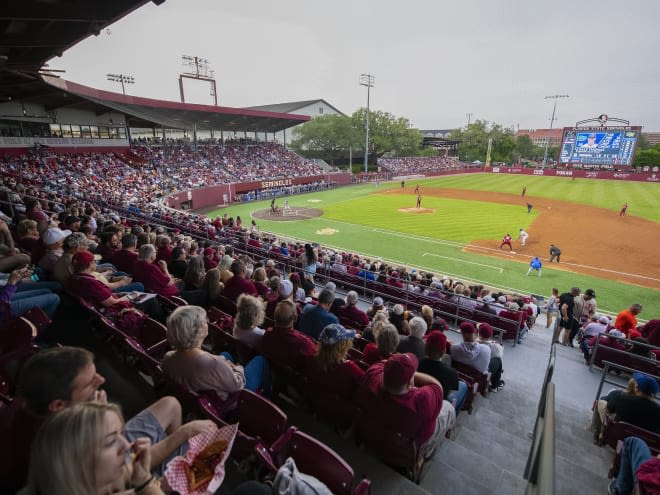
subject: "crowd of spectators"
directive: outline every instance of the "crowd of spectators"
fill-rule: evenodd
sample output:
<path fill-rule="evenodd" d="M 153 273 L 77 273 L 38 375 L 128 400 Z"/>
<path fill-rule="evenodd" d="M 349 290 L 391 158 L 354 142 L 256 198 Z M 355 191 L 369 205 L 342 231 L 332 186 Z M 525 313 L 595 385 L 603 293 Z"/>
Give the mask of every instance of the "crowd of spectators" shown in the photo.
<path fill-rule="evenodd" d="M 379 158 L 378 163 L 380 167 L 385 170 L 399 175 L 406 174 L 421 174 L 463 168 L 470 166 L 469 164 L 459 162 L 456 157 L 434 156 L 428 157 L 405 157 Z"/>

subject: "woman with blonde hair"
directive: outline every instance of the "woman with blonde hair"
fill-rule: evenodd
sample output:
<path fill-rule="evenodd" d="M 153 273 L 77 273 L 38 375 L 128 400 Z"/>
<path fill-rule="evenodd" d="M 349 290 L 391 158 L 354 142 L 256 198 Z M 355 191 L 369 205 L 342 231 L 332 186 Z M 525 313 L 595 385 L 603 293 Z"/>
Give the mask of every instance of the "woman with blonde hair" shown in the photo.
<path fill-rule="evenodd" d="M 332 416 L 333 421 L 350 424 L 354 413 L 350 408 L 342 408 L 342 405 L 350 404 L 365 372 L 353 361 L 347 359 L 348 352 L 352 345 L 357 332 L 345 328 L 339 324 L 332 324 L 325 327 L 319 335 L 317 352 L 314 358 L 308 361 L 307 372 L 309 383 L 310 397 L 313 404 L 315 397 L 314 391 L 321 391 L 325 396 L 330 393 L 340 398 L 332 407 L 337 406 L 337 411 L 321 411 Z M 324 401 L 318 403 L 317 410 L 321 407 L 326 408 L 328 404 Z"/>
<path fill-rule="evenodd" d="M 122 433 L 124 424 L 120 409 L 117 405 L 97 402 L 83 402 L 64 409 L 48 418 L 39 430 L 32 445 L 28 484 L 19 494 L 24 495 L 104 495 L 112 493 L 147 495 L 163 495 L 159 481 L 150 473 L 151 447 L 149 438 L 139 438 L 131 445 Z"/>
<path fill-rule="evenodd" d="M 258 293 L 259 293 L 260 297 L 265 298 L 269 291 L 269 288 L 267 284 L 267 275 L 266 271 L 264 267 L 259 267 L 254 270 L 252 276 L 252 280 Z"/>
<path fill-rule="evenodd" d="M 264 304 L 259 298 L 246 294 L 241 294 L 237 301 L 237 312 L 234 321 L 233 335 L 239 340 L 249 346 L 256 349 L 260 349 L 262 338 L 266 331 L 259 327 L 263 322 L 265 318 L 265 311 Z"/>
<path fill-rule="evenodd" d="M 221 281 L 221 271 L 217 268 L 213 268 L 208 270 L 201 283 L 201 288 L 206 294 L 206 300 L 208 305 L 213 305 L 218 302 L 224 288 L 224 285 Z"/>
<path fill-rule="evenodd" d="M 376 342 L 367 344 L 363 351 L 363 357 L 364 361 L 370 364 L 387 359 L 396 351 L 400 340 L 400 336 L 396 326 L 389 322 L 384 322 L 380 327 L 375 337 Z"/>
<path fill-rule="evenodd" d="M 434 322 L 434 314 L 433 310 L 430 306 L 426 305 L 422 305 L 421 308 L 421 316 L 427 324 L 427 328 L 430 329 L 432 326 Z"/>

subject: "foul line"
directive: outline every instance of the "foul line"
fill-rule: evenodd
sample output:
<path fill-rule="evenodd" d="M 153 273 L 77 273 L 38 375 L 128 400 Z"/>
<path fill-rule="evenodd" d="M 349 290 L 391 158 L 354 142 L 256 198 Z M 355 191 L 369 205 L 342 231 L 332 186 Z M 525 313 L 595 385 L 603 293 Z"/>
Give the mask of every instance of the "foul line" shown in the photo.
<path fill-rule="evenodd" d="M 476 265 L 484 267 L 491 268 L 497 270 L 501 273 L 505 270 L 500 267 L 473 262 L 457 258 L 444 256 L 432 253 L 424 252 L 421 257 L 428 256 L 432 256 L 446 259 L 458 262 Z"/>

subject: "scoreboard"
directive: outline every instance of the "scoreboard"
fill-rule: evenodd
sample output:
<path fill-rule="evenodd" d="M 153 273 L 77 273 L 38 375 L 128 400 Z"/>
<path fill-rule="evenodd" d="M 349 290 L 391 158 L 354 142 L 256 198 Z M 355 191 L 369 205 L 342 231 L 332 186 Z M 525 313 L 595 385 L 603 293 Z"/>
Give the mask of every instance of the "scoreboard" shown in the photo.
<path fill-rule="evenodd" d="M 608 167 L 621 166 L 631 166 L 635 150 L 640 133 L 641 127 L 622 126 L 620 127 L 594 127 L 564 128 L 563 136 L 559 160 L 560 163 L 588 166 Z"/>

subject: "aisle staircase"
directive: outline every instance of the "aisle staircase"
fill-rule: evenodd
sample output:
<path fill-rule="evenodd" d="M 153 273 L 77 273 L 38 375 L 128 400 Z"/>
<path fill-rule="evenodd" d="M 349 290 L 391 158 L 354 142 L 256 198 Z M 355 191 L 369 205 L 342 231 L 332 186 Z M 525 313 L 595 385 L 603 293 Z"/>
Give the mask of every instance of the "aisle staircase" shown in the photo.
<path fill-rule="evenodd" d="M 490 393 L 488 398 L 476 397 L 472 416 L 462 411 L 450 438 L 439 446 L 432 460 L 425 466 L 421 482 L 416 485 L 380 462 L 369 452 L 356 447 L 351 438 L 341 438 L 329 427 L 297 409 L 287 407 L 290 421 L 325 442 L 339 453 L 351 464 L 357 475 L 366 475 L 373 481 L 373 495 L 388 494 L 514 495 L 525 493 L 527 482 L 522 478 L 531 444 L 530 434 L 533 429 L 543 378 L 548 361 L 551 337 L 550 331 L 538 325 L 516 349 L 505 343 L 504 364 L 506 386 L 499 393 Z M 593 445 L 591 433 L 586 430 L 591 404 L 598 385 L 599 373 L 590 373 L 576 349 L 559 348 L 553 382 L 556 388 L 555 434 L 556 456 L 556 494 L 602 494 L 607 492 L 607 471 L 614 454 L 611 450 Z M 450 339 L 459 341 L 460 335 L 451 335 Z"/>

